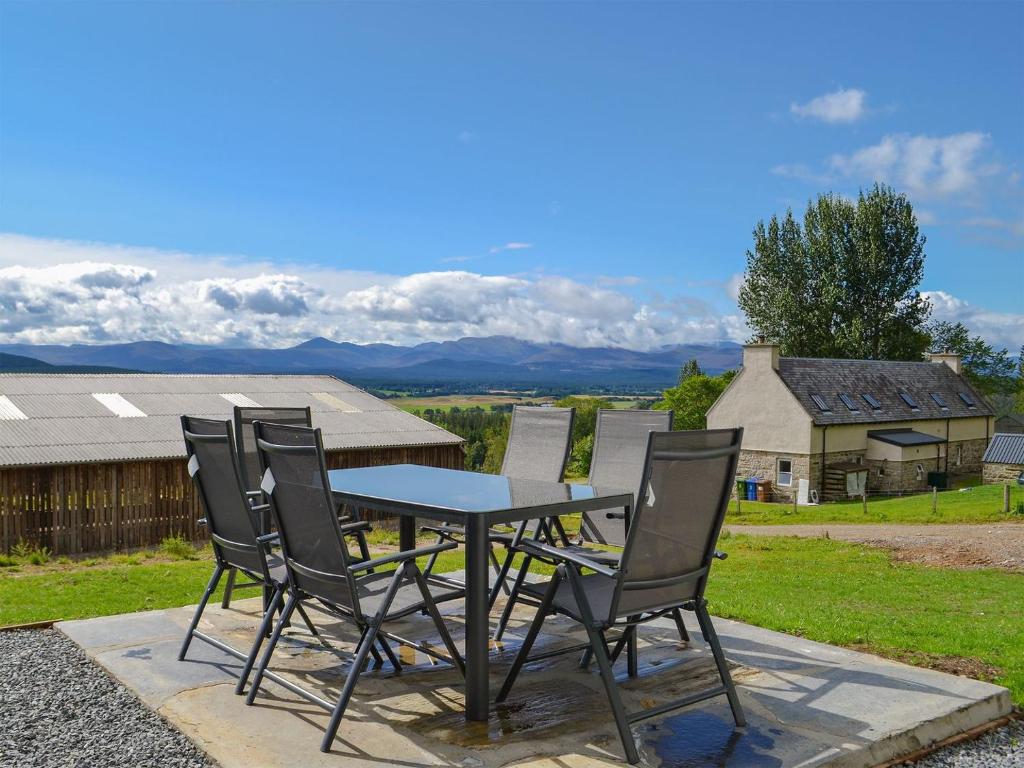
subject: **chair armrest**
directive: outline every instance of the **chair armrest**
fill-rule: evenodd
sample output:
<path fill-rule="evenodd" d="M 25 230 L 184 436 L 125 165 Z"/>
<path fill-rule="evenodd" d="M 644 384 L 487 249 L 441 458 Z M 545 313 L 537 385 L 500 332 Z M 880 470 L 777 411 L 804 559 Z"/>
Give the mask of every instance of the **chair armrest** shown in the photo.
<path fill-rule="evenodd" d="M 355 564 L 349 566 L 349 571 L 354 572 L 377 568 L 390 563 L 403 562 L 423 556 L 431 555 L 437 552 L 441 552 L 453 549 L 457 546 L 454 542 L 449 542 L 412 550 L 404 550 Z"/>
<path fill-rule="evenodd" d="M 436 525 L 420 525 L 420 531 L 436 533 L 443 536 L 450 537 L 454 535 L 464 535 L 464 531 L 461 527 L 453 528 L 445 524 L 440 524 Z"/>
<path fill-rule="evenodd" d="M 532 539 L 524 540 L 516 548 L 535 558 L 544 559 L 544 558 L 571 563 L 611 578 L 617 578 L 621 575 L 619 571 L 609 568 L 579 554 L 565 551 L 559 548 Z"/>
<path fill-rule="evenodd" d="M 345 534 L 369 531 L 371 527 L 368 521 L 358 521 L 357 522 L 345 523 L 340 524 L 341 533 Z"/>
<path fill-rule="evenodd" d="M 720 560 L 724 560 L 727 559 L 728 555 L 727 553 L 716 549 L 713 553 L 713 557 Z"/>

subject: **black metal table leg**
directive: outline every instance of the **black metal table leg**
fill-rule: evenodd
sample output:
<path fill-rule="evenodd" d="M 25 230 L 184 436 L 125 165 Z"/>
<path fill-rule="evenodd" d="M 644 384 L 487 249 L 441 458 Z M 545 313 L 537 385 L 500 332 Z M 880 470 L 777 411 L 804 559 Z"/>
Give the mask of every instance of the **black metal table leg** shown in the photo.
<path fill-rule="evenodd" d="M 416 518 L 408 515 L 401 515 L 399 524 L 400 548 L 402 551 L 411 550 L 416 548 Z"/>
<path fill-rule="evenodd" d="M 472 514 L 467 516 L 466 529 L 466 577 L 467 591 L 465 601 L 466 625 L 466 680 L 466 719 L 473 721 L 487 721 L 489 710 L 489 614 L 488 590 L 489 576 L 488 563 L 489 543 L 488 536 L 489 522 L 485 514 Z"/>

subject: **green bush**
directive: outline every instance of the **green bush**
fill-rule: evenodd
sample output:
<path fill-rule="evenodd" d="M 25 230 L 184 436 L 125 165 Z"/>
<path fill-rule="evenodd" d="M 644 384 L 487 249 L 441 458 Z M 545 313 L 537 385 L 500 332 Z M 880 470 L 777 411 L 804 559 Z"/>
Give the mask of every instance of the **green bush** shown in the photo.
<path fill-rule="evenodd" d="M 13 557 L 6 555 L 0 554 L 0 568 L 4 568 L 13 567 L 17 565 L 17 561 Z"/>
<path fill-rule="evenodd" d="M 165 555 L 173 559 L 180 560 L 194 560 L 198 559 L 197 551 L 194 545 L 179 534 L 174 535 L 163 539 L 160 545 L 160 551 Z"/>
<path fill-rule="evenodd" d="M 1024 501 L 1017 501 L 1015 505 L 1011 509 L 1011 514 L 1015 516 L 1019 516 L 1024 517 Z"/>
<path fill-rule="evenodd" d="M 35 544 L 19 540 L 11 549 L 11 558 L 20 563 L 29 563 L 35 565 L 42 565 L 49 562 L 51 554 L 49 549 Z"/>
<path fill-rule="evenodd" d="M 567 469 L 567 475 L 574 477 L 588 477 L 593 450 L 594 440 L 594 435 L 590 434 L 583 437 L 575 442 L 573 445 L 570 458 Z"/>

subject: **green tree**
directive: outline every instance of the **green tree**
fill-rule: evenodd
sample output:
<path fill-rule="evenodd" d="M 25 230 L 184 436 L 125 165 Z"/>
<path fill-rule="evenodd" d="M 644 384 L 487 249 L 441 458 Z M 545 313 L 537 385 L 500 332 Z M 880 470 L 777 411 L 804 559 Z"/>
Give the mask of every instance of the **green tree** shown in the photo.
<path fill-rule="evenodd" d="M 707 412 L 737 373 L 733 371 L 728 371 L 715 377 L 701 374 L 688 378 L 677 386 L 664 391 L 662 399 L 653 406 L 656 410 L 674 410 L 673 425 L 675 429 L 707 429 Z"/>
<path fill-rule="evenodd" d="M 559 407 L 571 407 L 575 408 L 574 422 L 572 440 L 574 444 L 588 435 L 593 435 L 596 428 L 597 411 L 601 409 L 610 409 L 614 407 L 611 401 L 597 397 L 569 396 L 555 401 L 554 406 Z"/>
<path fill-rule="evenodd" d="M 987 395 L 1011 395 L 1018 389 L 1018 380 L 1014 377 L 1015 367 L 1007 349 L 997 350 L 980 336 L 971 334 L 968 328 L 961 322 L 935 321 L 928 326 L 929 340 L 929 352 L 952 352 L 960 355 L 963 373 L 979 391 Z"/>
<path fill-rule="evenodd" d="M 785 356 L 919 360 L 929 341 L 925 328 L 931 305 L 918 289 L 923 276 L 925 237 L 920 235 L 910 201 L 887 186 L 876 185 L 853 202 L 836 194 L 822 195 L 808 204 L 801 227 L 789 210 L 781 220 L 776 217 L 758 223 L 753 232 L 754 248 L 747 252 L 747 269 L 738 302 L 756 336 L 779 344 Z"/>
<path fill-rule="evenodd" d="M 694 376 L 700 375 L 704 374 L 698 362 L 695 358 L 692 358 L 682 365 L 678 378 L 678 384 L 682 384 L 686 380 Z"/>
<path fill-rule="evenodd" d="M 1024 344 L 1022 344 L 1018 357 L 1016 408 L 1016 412 L 1024 413 Z"/>

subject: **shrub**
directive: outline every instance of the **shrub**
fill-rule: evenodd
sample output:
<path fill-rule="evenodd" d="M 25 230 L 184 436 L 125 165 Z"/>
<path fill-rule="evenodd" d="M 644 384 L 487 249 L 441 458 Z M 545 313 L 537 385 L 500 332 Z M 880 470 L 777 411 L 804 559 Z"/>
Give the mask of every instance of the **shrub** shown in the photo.
<path fill-rule="evenodd" d="M 567 474 L 574 477 L 588 477 L 593 450 L 594 438 L 592 434 L 583 437 L 575 442 L 572 448 L 571 454 L 567 469 Z"/>
<path fill-rule="evenodd" d="M 165 555 L 173 559 L 180 560 L 193 560 L 198 559 L 196 548 L 192 543 L 179 534 L 173 536 L 167 537 L 162 540 L 160 547 L 160 551 Z"/>
<path fill-rule="evenodd" d="M 1015 505 L 1011 509 L 1011 514 L 1015 516 L 1019 516 L 1024 517 L 1024 501 L 1017 501 Z"/>
<path fill-rule="evenodd" d="M 17 566 L 17 562 L 12 556 L 0 554 L 0 568 L 5 568 Z"/>
<path fill-rule="evenodd" d="M 51 551 L 45 547 L 41 547 L 35 544 L 19 540 L 11 549 L 11 556 L 14 560 L 24 563 L 26 562 L 35 565 L 42 565 L 50 561 Z"/>

